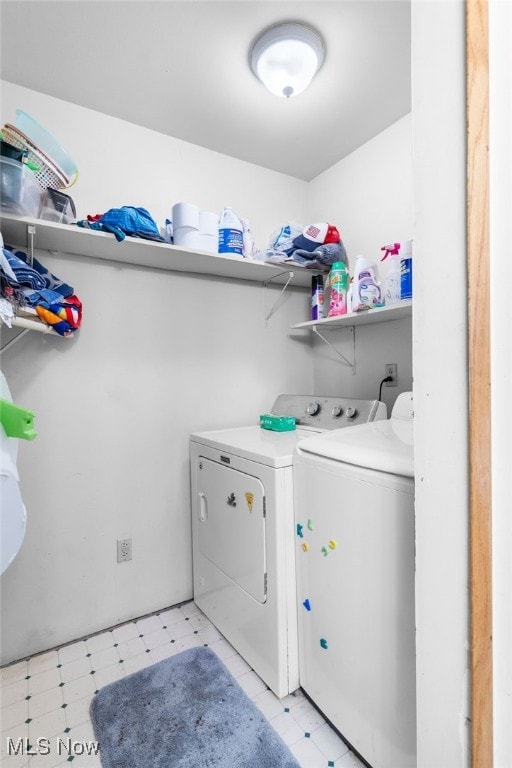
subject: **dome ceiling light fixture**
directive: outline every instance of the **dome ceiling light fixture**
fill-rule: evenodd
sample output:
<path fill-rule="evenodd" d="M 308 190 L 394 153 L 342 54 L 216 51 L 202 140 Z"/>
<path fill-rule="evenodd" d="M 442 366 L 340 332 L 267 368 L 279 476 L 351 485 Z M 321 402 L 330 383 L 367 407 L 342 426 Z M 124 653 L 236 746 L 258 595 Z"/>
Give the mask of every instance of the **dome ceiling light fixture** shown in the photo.
<path fill-rule="evenodd" d="M 309 27 L 297 22 L 287 22 L 270 27 L 257 38 L 251 47 L 250 60 L 252 71 L 271 93 L 284 98 L 289 98 L 303 92 L 308 86 L 323 63 L 325 52 L 323 40 L 318 33 Z"/>

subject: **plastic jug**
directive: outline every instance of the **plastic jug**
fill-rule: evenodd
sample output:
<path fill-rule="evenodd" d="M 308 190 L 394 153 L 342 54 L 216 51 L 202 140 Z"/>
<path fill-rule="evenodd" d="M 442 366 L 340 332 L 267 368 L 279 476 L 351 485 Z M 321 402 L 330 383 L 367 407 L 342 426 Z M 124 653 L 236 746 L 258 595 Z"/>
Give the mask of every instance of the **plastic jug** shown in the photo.
<path fill-rule="evenodd" d="M 243 255 L 243 228 L 242 224 L 230 206 L 224 208 L 220 218 L 219 227 L 218 253 L 221 254 Z"/>
<path fill-rule="evenodd" d="M 377 277 L 377 268 L 376 264 L 359 255 L 356 260 L 354 275 L 354 280 L 353 311 L 360 311 L 374 308 L 379 306 L 383 306 L 381 287 Z"/>

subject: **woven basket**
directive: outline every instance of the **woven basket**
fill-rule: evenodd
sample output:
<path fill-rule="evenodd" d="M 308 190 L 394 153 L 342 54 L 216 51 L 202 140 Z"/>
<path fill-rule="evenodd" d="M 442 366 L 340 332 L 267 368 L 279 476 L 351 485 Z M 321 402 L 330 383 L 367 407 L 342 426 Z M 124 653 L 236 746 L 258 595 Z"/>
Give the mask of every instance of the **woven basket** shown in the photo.
<path fill-rule="evenodd" d="M 40 169 L 33 172 L 39 185 L 45 190 L 49 187 L 56 189 L 62 189 L 70 186 L 70 180 L 62 170 L 39 148 L 35 145 L 20 131 L 10 124 L 5 124 L 2 129 L 2 133 L 5 140 L 10 144 L 28 153 L 28 159 L 34 163 Z"/>

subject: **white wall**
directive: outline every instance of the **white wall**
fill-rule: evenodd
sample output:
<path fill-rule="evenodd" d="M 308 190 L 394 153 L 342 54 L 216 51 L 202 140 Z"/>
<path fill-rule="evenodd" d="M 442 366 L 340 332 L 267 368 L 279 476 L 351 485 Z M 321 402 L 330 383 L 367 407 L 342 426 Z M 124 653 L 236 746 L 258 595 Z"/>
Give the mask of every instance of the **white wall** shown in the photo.
<path fill-rule="evenodd" d="M 464 3 L 460 0 L 434 3 L 422 0 L 412 0 L 413 139 L 415 299 L 413 322 L 413 360 L 415 403 L 417 677 L 418 768 L 465 768 L 469 765 L 468 744 L 469 719 L 468 668 L 468 602 L 467 343 L 465 208 L 466 149 L 465 144 L 465 34 Z"/>
<path fill-rule="evenodd" d="M 321 220 L 326 217 L 338 225 L 352 266 L 356 256 L 361 255 L 378 262 L 382 256 L 381 247 L 396 240 L 412 239 L 412 168 L 411 117 L 410 113 L 310 182 L 307 191 L 309 215 L 313 221 Z"/>
<path fill-rule="evenodd" d="M 85 218 L 87 214 L 101 213 L 112 207 L 131 205 L 145 207 L 161 227 L 174 202 L 185 201 L 195 203 L 202 209 L 220 213 L 224 205 L 231 205 L 239 216 L 249 218 L 257 244 L 261 249 L 266 246 L 273 231 L 291 218 L 306 223 L 306 182 L 244 162 L 175 138 L 0 80 L 1 90 L 1 123 L 14 123 L 18 108 L 28 112 L 59 140 L 76 162 L 79 170 L 79 179 L 69 192 L 76 205 L 78 218 Z"/>
<path fill-rule="evenodd" d="M 296 339 L 289 335 L 289 325 L 308 317 L 309 294 L 302 289 L 288 289 L 282 303 L 266 327 L 264 319 L 281 289 L 246 282 L 187 275 L 42 252 L 39 258 L 60 277 L 72 283 L 84 306 L 83 326 L 71 341 L 29 333 L 3 354 L 2 366 L 16 402 L 35 411 L 38 438 L 30 443 L 21 441 L 19 455 L 22 494 L 28 511 L 28 529 L 20 554 L 2 577 L 2 664 L 192 597 L 188 446 L 188 435 L 195 430 L 257 422 L 258 414 L 270 408 L 278 392 L 313 390 L 309 337 Z M 142 204 L 157 216 L 178 199 L 189 199 L 208 209 L 219 210 L 226 201 L 247 215 L 262 236 L 288 217 L 301 218 L 305 209 L 304 182 L 226 157 L 7 83 L 2 94 L 2 122 L 12 121 L 15 107 L 24 108 L 47 126 L 76 157 L 81 169 L 80 180 L 71 191 L 82 215 L 125 203 Z M 116 564 L 116 538 L 133 538 L 133 561 Z"/>
<path fill-rule="evenodd" d="M 382 246 L 392 242 L 411 239 L 413 222 L 412 209 L 412 159 L 411 114 L 396 123 L 313 180 L 308 187 L 308 207 L 311 221 L 320 221 L 326 218 L 339 226 L 352 269 L 356 255 L 363 255 L 376 262 L 380 262 Z M 315 391 L 322 394 L 341 394 L 356 397 L 377 398 L 386 363 L 397 363 L 398 387 L 382 388 L 382 398 L 390 412 L 398 393 L 412 389 L 412 340 L 410 319 L 356 328 L 356 374 L 342 364 L 336 354 L 319 339 L 314 342 L 314 373 Z M 350 358 L 352 353 L 351 330 L 330 330 L 326 335 L 344 355 Z M 379 264 L 379 274 L 383 283 L 388 264 Z"/>
<path fill-rule="evenodd" d="M 510 457 L 512 453 L 512 408 L 510 394 L 512 387 L 512 314 L 507 292 L 501 287 L 512 284 L 512 264 L 509 253 L 512 240 L 512 225 L 510 215 L 512 207 L 512 82 L 512 9 L 510 3 L 494 0 L 489 3 L 490 35 L 490 182 L 491 312 L 492 421 L 493 535 L 493 641 L 494 648 L 493 671 L 494 701 L 494 768 L 509 768 L 512 752 L 512 657 L 510 651 L 512 643 L 512 520 L 510 513 L 510 500 L 512 496 L 512 477 L 510 471 Z"/>

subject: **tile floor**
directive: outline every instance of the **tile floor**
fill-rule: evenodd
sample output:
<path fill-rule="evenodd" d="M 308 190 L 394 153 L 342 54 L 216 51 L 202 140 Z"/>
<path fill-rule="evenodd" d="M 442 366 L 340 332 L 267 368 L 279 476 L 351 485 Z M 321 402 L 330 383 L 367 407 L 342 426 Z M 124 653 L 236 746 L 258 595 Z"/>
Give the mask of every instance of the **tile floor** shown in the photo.
<path fill-rule="evenodd" d="M 97 690 L 109 683 L 193 646 L 208 645 L 218 656 L 289 747 L 302 768 L 364 768 L 300 690 L 280 701 L 192 602 L 184 604 L 120 626 L 0 669 L 1 727 L 1 768 L 55 768 L 73 763 L 73 768 L 102 768 L 99 756 L 79 752 L 95 738 L 88 713 L 90 703 Z M 18 738 L 25 740 L 25 754 L 8 754 L 10 741 L 16 746 Z M 39 753 L 31 756 L 27 752 L 35 752 L 39 745 Z M 44 754 L 48 744 L 51 753 Z"/>

